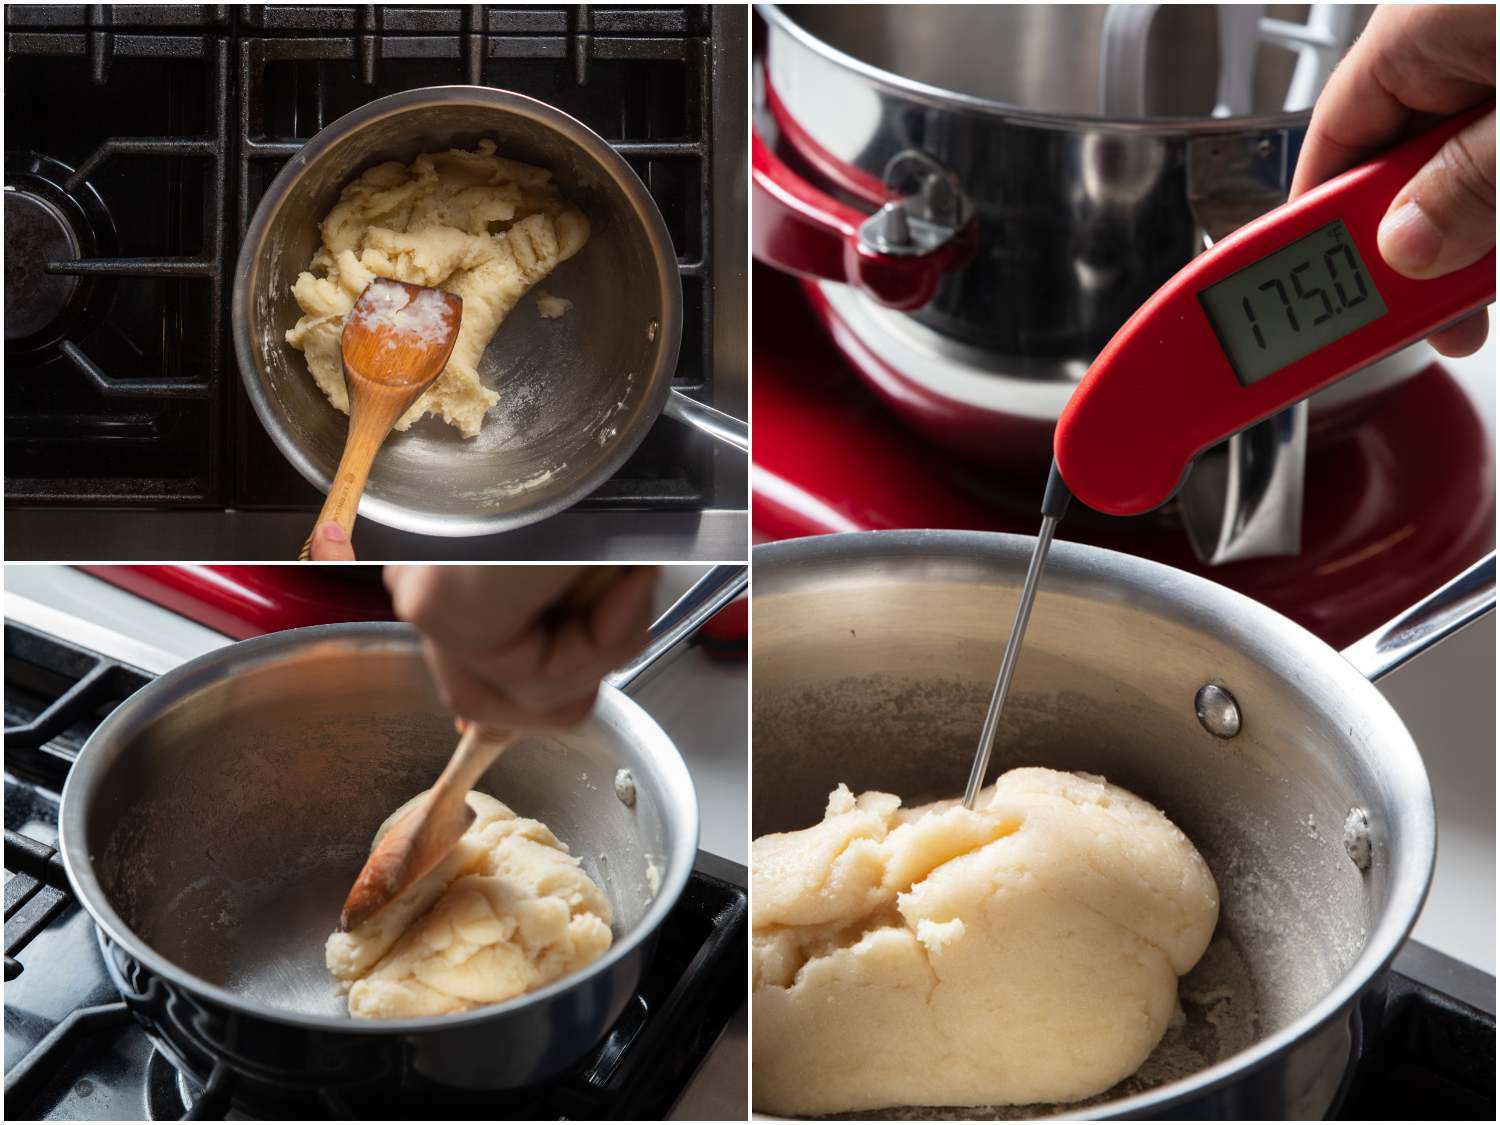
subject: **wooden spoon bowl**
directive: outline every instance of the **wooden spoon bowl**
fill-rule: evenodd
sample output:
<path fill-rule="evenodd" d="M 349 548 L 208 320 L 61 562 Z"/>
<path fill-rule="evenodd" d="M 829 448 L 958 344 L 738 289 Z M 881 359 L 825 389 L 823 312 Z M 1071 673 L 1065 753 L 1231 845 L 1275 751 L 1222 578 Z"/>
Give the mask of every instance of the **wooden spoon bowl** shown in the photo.
<path fill-rule="evenodd" d="M 314 528 L 331 519 L 351 536 L 358 508 L 376 453 L 398 420 L 441 374 L 454 348 L 461 325 L 462 298 L 444 291 L 379 277 L 367 286 L 346 319 L 341 338 L 343 371 L 349 398 L 349 422 L 344 451 Z M 298 557 L 304 561 L 310 558 L 311 534 Z"/>

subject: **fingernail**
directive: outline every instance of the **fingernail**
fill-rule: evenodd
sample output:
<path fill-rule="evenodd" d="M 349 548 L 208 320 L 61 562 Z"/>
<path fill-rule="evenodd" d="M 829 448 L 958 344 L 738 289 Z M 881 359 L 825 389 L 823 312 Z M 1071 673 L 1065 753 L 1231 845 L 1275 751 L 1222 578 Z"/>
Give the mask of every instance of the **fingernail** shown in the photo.
<path fill-rule="evenodd" d="M 327 521 L 320 526 L 320 532 L 322 537 L 329 541 L 340 543 L 347 541 L 347 537 L 341 526 L 333 521 Z"/>
<path fill-rule="evenodd" d="M 1443 235 L 1415 200 L 1409 200 L 1400 206 L 1387 212 L 1380 224 L 1377 237 L 1380 253 L 1388 265 L 1399 273 L 1409 276 L 1419 275 L 1435 263 L 1442 249 Z"/>

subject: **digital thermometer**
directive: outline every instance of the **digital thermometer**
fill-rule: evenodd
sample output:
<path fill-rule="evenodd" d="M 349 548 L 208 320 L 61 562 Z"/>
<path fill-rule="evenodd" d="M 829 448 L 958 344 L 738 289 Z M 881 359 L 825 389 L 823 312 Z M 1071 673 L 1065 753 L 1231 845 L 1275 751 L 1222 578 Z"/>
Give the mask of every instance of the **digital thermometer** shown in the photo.
<path fill-rule="evenodd" d="M 1149 511 L 1168 500 L 1184 480 L 1194 457 L 1214 444 L 1495 300 L 1495 253 L 1441 278 L 1413 281 L 1388 268 L 1377 249 L 1377 227 L 1397 193 L 1452 135 L 1493 107 L 1484 106 L 1454 118 L 1249 223 L 1192 261 L 1161 288 L 1124 324 L 1092 364 L 1060 416 L 1053 443 L 1057 468 L 1072 495 L 1102 513 L 1125 516 Z"/>

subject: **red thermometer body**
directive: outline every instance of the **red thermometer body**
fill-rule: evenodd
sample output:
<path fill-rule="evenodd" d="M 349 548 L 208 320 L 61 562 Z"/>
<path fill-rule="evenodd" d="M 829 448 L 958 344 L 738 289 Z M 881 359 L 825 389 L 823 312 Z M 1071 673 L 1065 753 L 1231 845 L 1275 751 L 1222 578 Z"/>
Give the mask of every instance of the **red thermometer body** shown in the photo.
<path fill-rule="evenodd" d="M 1061 414 L 1054 441 L 1056 465 L 1071 493 L 1091 508 L 1113 515 L 1136 515 L 1159 506 L 1172 496 L 1202 450 L 1495 300 L 1495 253 L 1442 278 L 1412 281 L 1387 267 L 1376 246 L 1377 227 L 1396 194 L 1451 136 L 1492 107 L 1483 106 L 1446 122 L 1369 162 L 1345 173 L 1243 227 L 1191 262 L 1150 298 L 1121 328 L 1093 363 Z"/>

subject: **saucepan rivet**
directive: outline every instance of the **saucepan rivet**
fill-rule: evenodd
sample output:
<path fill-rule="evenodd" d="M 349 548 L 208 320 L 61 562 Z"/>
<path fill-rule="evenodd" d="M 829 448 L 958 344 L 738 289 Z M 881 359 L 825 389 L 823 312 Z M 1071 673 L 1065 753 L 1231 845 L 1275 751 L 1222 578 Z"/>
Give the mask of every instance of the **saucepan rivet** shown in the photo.
<path fill-rule="evenodd" d="M 653 318 L 648 322 L 647 331 L 647 336 L 648 342 L 654 342 L 659 328 L 659 323 L 657 319 Z"/>
<path fill-rule="evenodd" d="M 1195 709 L 1199 722 L 1210 734 L 1222 739 L 1229 739 L 1237 736 L 1241 729 L 1241 718 L 1238 703 L 1228 690 L 1215 683 L 1209 683 L 1200 687 L 1195 697 Z"/>
<path fill-rule="evenodd" d="M 1363 808 L 1357 806 L 1350 809 L 1343 824 L 1343 842 L 1346 852 L 1359 871 L 1366 872 L 1370 869 L 1372 854 L 1372 845 L 1368 815 Z"/>

